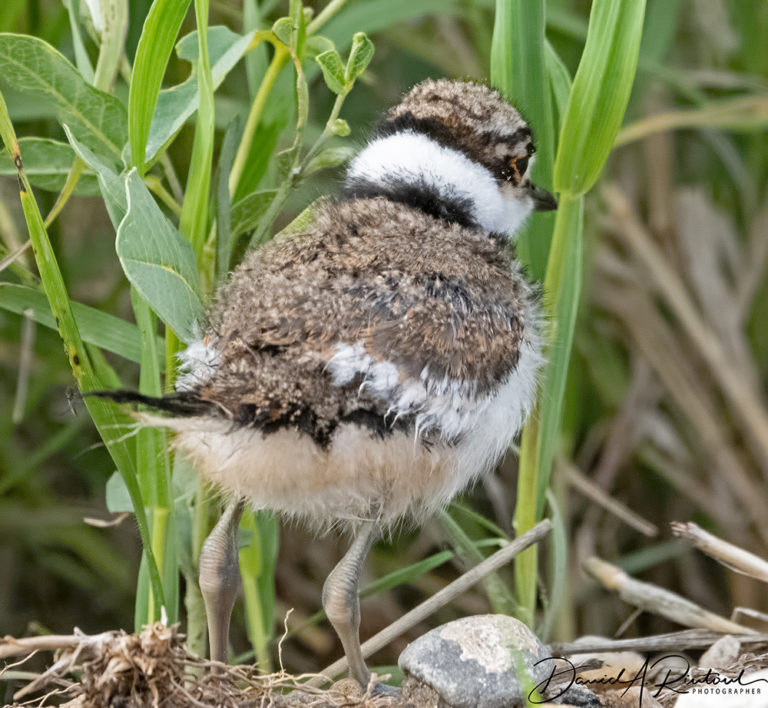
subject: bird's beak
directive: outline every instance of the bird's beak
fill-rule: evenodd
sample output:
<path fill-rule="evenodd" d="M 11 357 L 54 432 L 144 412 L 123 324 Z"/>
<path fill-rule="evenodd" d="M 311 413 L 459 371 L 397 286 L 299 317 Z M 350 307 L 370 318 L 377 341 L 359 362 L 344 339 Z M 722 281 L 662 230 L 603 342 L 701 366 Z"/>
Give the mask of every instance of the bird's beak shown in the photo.
<path fill-rule="evenodd" d="M 558 205 L 557 201 L 553 195 L 546 190 L 535 185 L 531 182 L 528 182 L 526 186 L 528 193 L 532 199 L 533 203 L 533 207 L 535 211 L 549 211 L 557 209 Z"/>

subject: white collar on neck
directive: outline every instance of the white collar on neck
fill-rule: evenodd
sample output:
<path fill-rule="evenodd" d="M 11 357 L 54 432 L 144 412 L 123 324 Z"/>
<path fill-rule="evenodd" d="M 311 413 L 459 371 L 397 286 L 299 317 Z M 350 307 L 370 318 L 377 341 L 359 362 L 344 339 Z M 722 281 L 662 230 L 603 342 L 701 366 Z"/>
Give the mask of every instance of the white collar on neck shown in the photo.
<path fill-rule="evenodd" d="M 376 185 L 389 186 L 393 183 L 424 184 L 437 190 L 447 200 L 461 200 L 469 203 L 473 220 L 482 228 L 490 232 L 506 234 L 512 237 L 530 213 L 530 207 L 518 201 L 505 198 L 500 191 L 498 182 L 487 168 L 471 160 L 462 153 L 443 146 L 423 134 L 410 131 L 405 131 L 375 139 L 364 148 L 351 163 L 347 175 L 349 181 L 361 180 Z"/>

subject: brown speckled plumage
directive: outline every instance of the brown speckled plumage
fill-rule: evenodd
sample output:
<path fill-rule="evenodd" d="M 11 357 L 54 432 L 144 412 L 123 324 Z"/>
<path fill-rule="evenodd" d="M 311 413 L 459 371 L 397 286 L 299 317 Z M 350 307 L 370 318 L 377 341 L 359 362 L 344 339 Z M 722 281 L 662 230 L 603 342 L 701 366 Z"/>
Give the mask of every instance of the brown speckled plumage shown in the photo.
<path fill-rule="evenodd" d="M 417 379 L 426 365 L 434 376 L 473 382 L 476 394 L 485 394 L 516 365 L 519 345 L 524 333 L 524 300 L 529 294 L 506 248 L 483 233 L 441 223 L 412 208 L 393 209 L 384 198 L 325 205 L 308 233 L 282 239 L 249 254 L 219 294 L 207 335 L 222 357 L 215 375 L 197 391 L 202 400 L 214 401 L 238 420 L 275 420 L 310 409 L 320 432 L 329 433 L 337 423 L 362 410 L 385 416 L 387 402 L 358 389 L 360 380 L 336 387 L 325 370 L 338 342 L 361 342 L 374 360 L 394 362 L 404 375 Z"/>

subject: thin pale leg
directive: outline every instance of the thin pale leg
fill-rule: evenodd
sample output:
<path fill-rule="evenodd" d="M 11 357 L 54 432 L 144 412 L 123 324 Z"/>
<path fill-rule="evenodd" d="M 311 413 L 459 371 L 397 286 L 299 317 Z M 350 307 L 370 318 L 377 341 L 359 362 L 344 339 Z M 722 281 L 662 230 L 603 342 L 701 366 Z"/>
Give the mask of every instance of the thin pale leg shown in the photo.
<path fill-rule="evenodd" d="M 244 509 L 244 500 L 240 499 L 230 504 L 225 510 L 203 545 L 200 556 L 199 573 L 199 583 L 205 606 L 209 633 L 210 658 L 214 661 L 226 662 L 231 614 L 239 590 L 240 578 L 238 559 L 237 536 L 238 525 Z"/>
<path fill-rule="evenodd" d="M 360 683 L 363 688 L 367 687 L 370 677 L 370 673 L 363 659 L 359 637 L 360 612 L 358 588 L 361 571 L 375 536 L 375 527 L 373 522 L 364 522 L 349 549 L 330 574 L 324 584 L 322 596 L 324 610 L 341 641 L 350 669 L 350 675 Z"/>

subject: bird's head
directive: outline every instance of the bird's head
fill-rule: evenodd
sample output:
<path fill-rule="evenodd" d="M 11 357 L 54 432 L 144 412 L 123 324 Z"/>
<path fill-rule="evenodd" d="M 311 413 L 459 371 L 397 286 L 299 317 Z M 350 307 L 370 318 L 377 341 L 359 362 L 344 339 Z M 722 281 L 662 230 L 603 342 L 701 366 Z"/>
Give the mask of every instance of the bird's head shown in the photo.
<path fill-rule="evenodd" d="M 530 170 L 536 154 L 532 132 L 518 111 L 495 90 L 479 83 L 442 79 L 424 81 L 411 89 L 398 104 L 388 111 L 379 126 L 376 137 L 351 164 L 347 182 L 347 191 L 390 191 L 385 196 L 419 206 L 419 200 L 431 214 L 511 238 L 532 211 L 556 209 L 557 203 L 552 194 L 530 182 Z"/>

